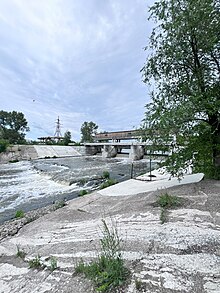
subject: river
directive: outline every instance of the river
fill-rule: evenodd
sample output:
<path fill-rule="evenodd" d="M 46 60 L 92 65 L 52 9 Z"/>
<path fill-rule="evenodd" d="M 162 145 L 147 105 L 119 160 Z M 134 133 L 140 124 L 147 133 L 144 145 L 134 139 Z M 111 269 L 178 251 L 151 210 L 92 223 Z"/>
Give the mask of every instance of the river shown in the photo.
<path fill-rule="evenodd" d="M 57 201 L 73 199 L 79 195 L 80 190 L 84 189 L 90 191 L 97 189 L 101 183 L 101 178 L 104 170 L 110 172 L 110 177 L 115 179 L 120 182 L 131 178 L 131 161 L 125 158 L 115 159 L 104 159 L 98 156 L 90 157 L 82 156 L 80 157 L 74 157 L 50 159 L 43 159 L 28 161 L 21 161 L 16 163 L 0 164 L 0 223 L 13 218 L 17 210 L 22 210 L 25 212 L 48 205 Z M 149 168 L 149 164 L 147 160 L 141 160 L 133 163 L 133 176 L 142 173 L 147 172 Z"/>

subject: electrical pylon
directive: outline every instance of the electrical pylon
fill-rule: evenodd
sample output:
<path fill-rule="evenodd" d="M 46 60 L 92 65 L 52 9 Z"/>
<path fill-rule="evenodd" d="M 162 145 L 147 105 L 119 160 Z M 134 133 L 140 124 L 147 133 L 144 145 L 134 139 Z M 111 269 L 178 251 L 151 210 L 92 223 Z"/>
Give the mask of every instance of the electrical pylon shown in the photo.
<path fill-rule="evenodd" d="M 61 130 L 61 126 L 59 117 L 58 115 L 58 119 L 56 121 L 56 128 L 55 132 L 54 137 L 62 137 Z"/>

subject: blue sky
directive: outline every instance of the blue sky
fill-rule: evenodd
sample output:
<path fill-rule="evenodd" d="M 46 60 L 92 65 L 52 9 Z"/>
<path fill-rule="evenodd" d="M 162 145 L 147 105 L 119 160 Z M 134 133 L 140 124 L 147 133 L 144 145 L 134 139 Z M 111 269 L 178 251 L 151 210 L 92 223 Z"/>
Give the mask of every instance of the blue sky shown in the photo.
<path fill-rule="evenodd" d="M 0 0 L 0 84 L 1 110 L 23 112 L 28 122 L 30 130 L 26 137 L 35 140 L 38 136 L 53 135 L 55 131 L 55 121 L 59 115 L 63 134 L 68 129 L 72 134 L 72 139 L 78 141 L 80 137 L 80 127 L 84 121 L 92 121 L 99 125 L 99 131 L 106 131 L 129 130 L 139 126 L 144 116 L 144 106 L 149 101 L 148 88 L 141 80 L 140 70 L 144 64 L 147 56 L 143 48 L 147 45 L 152 26 L 147 20 L 149 6 L 154 1 L 147 0 Z"/>

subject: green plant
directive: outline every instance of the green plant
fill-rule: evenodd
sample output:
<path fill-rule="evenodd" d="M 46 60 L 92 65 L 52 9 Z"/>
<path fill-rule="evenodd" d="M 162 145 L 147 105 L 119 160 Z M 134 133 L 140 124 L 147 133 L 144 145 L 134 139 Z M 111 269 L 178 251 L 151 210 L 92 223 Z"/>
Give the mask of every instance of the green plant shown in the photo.
<path fill-rule="evenodd" d="M 100 189 L 103 189 L 112 185 L 116 184 L 118 182 L 114 179 L 109 179 L 100 185 Z"/>
<path fill-rule="evenodd" d="M 64 200 L 60 200 L 60 201 L 55 202 L 55 209 L 58 209 L 63 207 L 67 204 L 66 203 Z"/>
<path fill-rule="evenodd" d="M 0 139 L 0 153 L 3 152 L 5 152 L 7 148 L 9 145 L 9 144 L 8 140 L 2 139 Z"/>
<path fill-rule="evenodd" d="M 136 290 L 141 291 L 143 288 L 143 282 L 139 279 L 135 279 L 135 284 Z"/>
<path fill-rule="evenodd" d="M 101 253 L 96 261 L 89 264 L 85 264 L 82 259 L 79 264 L 76 266 L 75 271 L 77 273 L 82 273 L 88 278 L 92 280 L 98 292 L 106 292 L 112 289 L 120 286 L 124 284 L 127 279 L 129 275 L 129 270 L 124 266 L 124 262 L 122 258 L 121 249 L 121 240 L 118 234 L 117 227 L 112 226 L 112 229 L 109 229 L 104 219 L 102 220 L 103 226 L 103 237 L 100 241 L 101 247 Z"/>
<path fill-rule="evenodd" d="M 55 271 L 53 270 L 57 269 L 57 259 L 53 256 L 50 257 L 50 263 L 49 268 L 51 271 Z"/>
<path fill-rule="evenodd" d="M 24 217 L 24 211 L 22 210 L 17 210 L 15 214 L 15 218 L 20 218 Z"/>
<path fill-rule="evenodd" d="M 176 196 L 168 195 L 170 194 L 167 193 L 160 195 L 158 199 L 157 198 L 157 203 L 161 208 L 160 218 L 161 224 L 165 223 L 167 219 L 167 213 L 168 208 L 174 207 L 180 205 L 181 203 L 180 198 L 179 198 Z"/>
<path fill-rule="evenodd" d="M 29 268 L 35 268 L 39 269 L 44 267 L 43 262 L 42 264 L 41 258 L 38 254 L 35 258 L 29 261 Z"/>
<path fill-rule="evenodd" d="M 158 203 L 160 207 L 165 208 L 163 207 L 168 208 L 179 205 L 180 203 L 180 199 L 176 196 L 168 195 L 170 194 L 167 193 L 160 195 L 157 201 L 157 203 Z"/>
<path fill-rule="evenodd" d="M 110 179 L 110 173 L 107 171 L 103 171 L 102 177 L 106 179 Z"/>
<path fill-rule="evenodd" d="M 83 189 L 84 190 L 80 190 L 79 195 L 79 196 L 83 196 L 87 194 L 89 192 L 87 191 Z"/>
<path fill-rule="evenodd" d="M 16 256 L 22 259 L 24 259 L 27 253 L 23 250 L 20 249 L 18 245 L 17 246 L 17 251 Z"/>

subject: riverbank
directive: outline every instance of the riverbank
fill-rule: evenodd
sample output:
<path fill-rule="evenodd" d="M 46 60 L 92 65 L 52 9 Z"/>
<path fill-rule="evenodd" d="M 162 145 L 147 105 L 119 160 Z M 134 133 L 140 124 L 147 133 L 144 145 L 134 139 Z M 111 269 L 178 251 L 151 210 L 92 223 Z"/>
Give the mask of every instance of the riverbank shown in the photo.
<path fill-rule="evenodd" d="M 86 261 L 95 258 L 98 251 L 102 218 L 106 220 L 107 224 L 116 223 L 122 242 L 122 253 L 127 265 L 130 269 L 132 274 L 130 281 L 123 293 L 147 292 L 184 293 L 215 293 L 220 292 L 220 200 L 219 196 L 220 182 L 213 180 L 204 180 L 199 182 L 171 187 L 160 190 L 141 192 L 137 192 L 132 195 L 116 196 L 106 196 L 97 192 L 69 201 L 67 205 L 62 208 L 41 217 L 36 220 L 25 225 L 16 235 L 7 237 L 0 242 L 0 292 L 9 293 L 20 292 L 24 293 L 35 292 L 45 293 L 50 292 L 63 292 L 88 293 L 93 292 L 91 283 L 80 276 L 73 274 L 76 263 L 82 258 Z M 165 192 L 181 199 L 181 205 L 169 210 L 164 225 L 160 221 L 161 209 L 156 203 L 157 197 Z M 40 271 L 29 269 L 27 261 L 38 255 L 45 261 L 52 256 L 57 260 L 58 268 L 52 272 L 47 269 Z M 17 247 L 27 254 L 24 261 L 16 257 Z M 136 279 L 142 289 L 138 292 Z"/>

